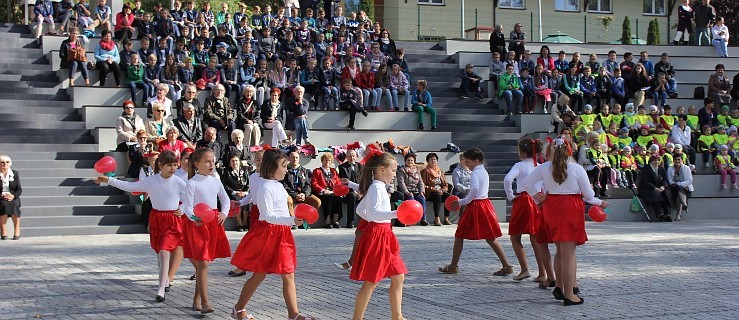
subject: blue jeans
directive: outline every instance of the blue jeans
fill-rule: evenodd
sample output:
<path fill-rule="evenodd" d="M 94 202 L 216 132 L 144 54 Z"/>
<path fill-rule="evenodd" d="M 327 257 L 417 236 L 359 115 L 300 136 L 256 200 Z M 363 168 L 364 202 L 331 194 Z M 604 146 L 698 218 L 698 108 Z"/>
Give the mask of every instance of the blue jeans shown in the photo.
<path fill-rule="evenodd" d="M 523 94 L 521 90 L 505 90 L 503 93 L 503 98 L 505 99 L 508 113 L 517 112 L 515 113 L 520 113 L 523 99 Z M 516 105 L 512 106 L 512 101 Z"/>
<path fill-rule="evenodd" d="M 399 90 L 396 88 L 392 88 L 391 90 L 392 104 L 393 108 L 397 110 L 399 110 L 399 97 L 398 99 Z M 411 98 L 410 92 L 406 89 L 405 93 L 400 93 L 404 95 L 404 101 L 403 108 L 407 109 L 409 107 Z"/>
<path fill-rule="evenodd" d="M 298 118 L 294 120 L 294 129 L 296 137 L 296 144 L 298 145 L 302 145 L 302 143 L 303 139 L 308 140 L 308 129 L 309 125 L 306 119 L 304 118 Z"/>
<path fill-rule="evenodd" d="M 665 105 L 666 103 L 667 96 L 667 92 L 665 91 L 661 92 L 653 92 L 653 100 L 656 105 L 660 106 L 660 107 Z"/>
<path fill-rule="evenodd" d="M 407 200 L 415 200 L 422 204 L 423 210 L 423 217 L 422 221 L 426 221 L 426 200 L 422 192 L 417 195 L 413 196 L 404 195 L 406 201 Z"/>
<path fill-rule="evenodd" d="M 666 90 L 668 95 L 670 95 L 678 92 L 676 87 L 677 83 L 675 78 L 673 77 L 668 79 L 667 80 L 667 86 Z"/>
<path fill-rule="evenodd" d="M 79 68 L 81 74 L 84 80 L 88 80 L 88 73 L 87 66 L 86 62 L 72 61 L 69 62 L 69 66 L 70 71 L 69 75 L 69 79 L 73 79 L 73 78 L 76 73 L 78 68 Z"/>
<path fill-rule="evenodd" d="M 324 109 L 328 109 L 332 106 L 330 104 L 330 100 L 333 100 L 333 106 L 334 108 L 338 107 L 338 91 L 337 87 L 329 87 L 323 86 L 322 88 Z"/>
<path fill-rule="evenodd" d="M 718 57 L 728 57 L 728 53 L 727 42 L 723 39 L 713 39 L 712 43 L 716 49 Z"/>
<path fill-rule="evenodd" d="M 131 100 L 135 102 L 136 89 L 139 88 L 143 90 L 143 94 L 142 101 L 146 101 L 154 90 L 153 86 L 148 85 L 147 83 L 141 82 L 137 82 L 131 81 L 130 84 L 130 90 Z"/>
<path fill-rule="evenodd" d="M 381 106 L 381 102 L 383 94 L 390 100 L 392 99 L 391 96 L 390 90 L 388 88 L 382 89 L 384 88 L 375 88 L 374 90 L 373 105 L 374 106 L 378 108 Z M 388 106 L 392 107 L 392 101 L 389 101 Z"/>

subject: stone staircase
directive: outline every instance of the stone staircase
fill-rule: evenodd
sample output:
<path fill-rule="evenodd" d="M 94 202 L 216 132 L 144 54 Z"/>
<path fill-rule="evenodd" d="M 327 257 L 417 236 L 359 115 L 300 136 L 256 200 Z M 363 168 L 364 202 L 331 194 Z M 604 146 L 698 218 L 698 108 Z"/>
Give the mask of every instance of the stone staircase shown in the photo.
<path fill-rule="evenodd" d="M 59 80 L 25 25 L 0 25 L 0 40 L 4 44 L 0 49 L 0 153 L 9 155 L 13 160 L 13 169 L 19 171 L 24 191 L 21 198 L 23 203 L 21 224 L 23 236 L 80 235 L 146 232 L 127 195 L 112 188 L 99 188 L 89 179 L 97 175 L 91 167 L 101 157 L 93 137 L 65 91 L 59 88 Z"/>

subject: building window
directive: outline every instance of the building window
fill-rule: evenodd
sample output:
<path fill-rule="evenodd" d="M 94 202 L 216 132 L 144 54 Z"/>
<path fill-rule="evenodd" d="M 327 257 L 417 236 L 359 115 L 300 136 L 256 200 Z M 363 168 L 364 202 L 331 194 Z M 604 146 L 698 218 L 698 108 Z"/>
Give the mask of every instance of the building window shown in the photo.
<path fill-rule="evenodd" d="M 555 10 L 558 11 L 579 11 L 579 1 L 581 0 L 555 0 Z"/>
<path fill-rule="evenodd" d="M 588 3 L 588 8 L 586 9 L 590 12 L 611 13 L 612 13 L 612 1 L 610 0 L 590 0 Z"/>
<path fill-rule="evenodd" d="M 665 15 L 665 0 L 644 0 L 643 3 L 643 13 L 646 15 Z"/>
<path fill-rule="evenodd" d="M 498 8 L 515 9 L 525 9 L 525 1 L 523 0 L 500 0 L 498 6 L 500 7 Z"/>
<path fill-rule="evenodd" d="M 444 5 L 444 0 L 417 0 L 417 3 L 420 5 Z"/>

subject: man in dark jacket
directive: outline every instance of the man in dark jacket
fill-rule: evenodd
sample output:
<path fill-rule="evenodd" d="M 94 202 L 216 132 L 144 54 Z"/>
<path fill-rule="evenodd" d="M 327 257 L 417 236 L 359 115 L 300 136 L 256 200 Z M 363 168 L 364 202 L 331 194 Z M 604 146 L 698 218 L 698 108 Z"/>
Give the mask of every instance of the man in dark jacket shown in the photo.
<path fill-rule="evenodd" d="M 290 197 L 288 201 L 296 205 L 301 203 L 305 203 L 319 210 L 322 201 L 316 196 L 311 194 L 311 188 L 310 184 L 311 180 L 311 171 L 299 164 L 300 156 L 296 150 L 288 154 L 288 170 L 285 178 L 281 181 Z"/>
<path fill-rule="evenodd" d="M 698 113 L 699 121 L 699 128 L 704 128 L 702 127 L 706 125 L 712 128 L 717 127 L 719 123 L 717 118 L 718 114 L 714 106 L 714 101 L 710 98 L 704 98 L 704 108 L 701 108 Z"/>
<path fill-rule="evenodd" d="M 695 12 L 695 17 L 696 33 L 697 37 L 696 44 L 700 46 L 700 45 L 704 45 L 704 39 L 706 44 L 711 45 L 711 39 L 712 37 L 710 28 L 716 16 L 716 12 L 714 7 L 710 4 L 710 0 L 702 0 L 702 4 L 696 7 Z"/>
<path fill-rule="evenodd" d="M 225 95 L 225 87 L 221 84 L 217 84 L 212 90 L 212 95 L 205 100 L 204 107 L 204 120 L 207 125 L 215 128 L 218 130 L 228 130 L 229 142 L 231 142 L 231 134 L 236 127 L 235 121 L 236 119 L 236 113 L 229 100 Z"/>
<path fill-rule="evenodd" d="M 180 132 L 178 139 L 186 143 L 191 148 L 195 148 L 195 144 L 203 138 L 204 127 L 202 122 L 199 118 L 195 116 L 195 107 L 190 103 L 185 102 L 182 107 L 183 115 L 173 120 L 173 124 Z"/>
<path fill-rule="evenodd" d="M 660 158 L 656 156 L 652 156 L 649 160 L 649 164 L 644 166 L 639 174 L 638 195 L 645 203 L 651 205 L 659 221 L 664 222 L 671 222 L 670 207 L 669 201 L 670 197 L 669 183 L 665 169 L 659 165 Z"/>
<path fill-rule="evenodd" d="M 654 67 L 654 74 L 664 73 L 666 75 L 667 85 L 666 91 L 670 98 L 678 98 L 678 95 L 676 87 L 675 73 L 673 65 L 668 61 L 669 57 L 667 53 L 662 53 L 660 60 Z"/>
<path fill-rule="evenodd" d="M 352 149 L 347 151 L 346 156 L 346 162 L 338 166 L 339 177 L 343 179 L 347 179 L 352 182 L 359 183 L 359 176 L 363 166 L 355 160 L 357 160 L 357 151 Z M 357 190 L 351 190 L 348 194 L 342 198 L 343 202 L 347 204 L 346 224 L 346 228 L 352 228 L 358 196 Z"/>

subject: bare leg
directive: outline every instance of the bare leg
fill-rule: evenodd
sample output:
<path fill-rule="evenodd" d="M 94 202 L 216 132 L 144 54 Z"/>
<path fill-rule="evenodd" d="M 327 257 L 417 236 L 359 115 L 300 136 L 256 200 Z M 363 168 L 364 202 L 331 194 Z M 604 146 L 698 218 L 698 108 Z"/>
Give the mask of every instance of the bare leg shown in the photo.
<path fill-rule="evenodd" d="M 504 268 L 508 267 L 512 267 L 509 263 L 506 257 L 504 250 L 500 244 L 496 239 L 486 239 L 486 241 L 491 247 L 501 262 Z"/>
<path fill-rule="evenodd" d="M 355 233 L 355 237 L 354 241 L 351 255 L 348 261 L 347 262 L 348 266 L 349 266 L 353 265 L 356 254 L 357 248 L 362 232 L 361 230 L 356 230 Z"/>
<path fill-rule="evenodd" d="M 378 284 L 366 281 L 365 281 L 359 291 L 357 295 L 354 309 L 353 320 L 363 320 L 369 302 L 371 298 L 372 294 Z"/>
<path fill-rule="evenodd" d="M 199 291 L 201 306 L 201 312 L 207 313 L 207 311 L 213 312 L 213 310 L 208 301 L 208 293 L 207 289 L 208 281 L 208 275 L 209 261 L 196 261 L 196 286 L 198 293 Z"/>
<path fill-rule="evenodd" d="M 197 281 L 196 282 L 192 305 L 194 310 L 199 311 L 201 310 L 201 295 Z M 198 265 L 197 261 L 191 258 L 187 260 L 189 260 L 195 269 L 196 271 L 196 281 L 197 279 Z"/>
<path fill-rule="evenodd" d="M 521 267 L 521 271 L 519 275 L 513 278 L 516 280 L 520 280 L 529 276 L 529 269 L 527 261 L 526 253 L 521 242 L 522 235 L 518 234 L 516 235 L 510 235 L 511 241 L 513 248 L 515 254 Z"/>
<path fill-rule="evenodd" d="M 0 215 L 0 234 L 3 236 L 7 236 L 7 231 L 6 226 L 8 217 L 6 216 L 8 215 Z"/>
<path fill-rule="evenodd" d="M 555 254 L 554 261 L 554 270 L 556 279 L 559 279 L 556 283 L 556 287 L 558 287 L 562 290 L 562 260 L 561 255 L 560 244 L 559 243 L 555 243 L 556 249 L 557 249 Z"/>
<path fill-rule="evenodd" d="M 242 228 L 244 225 L 242 218 L 243 211 L 240 211 L 236 216 L 237 228 L 239 228 L 240 229 L 236 231 L 241 231 L 240 228 Z"/>
<path fill-rule="evenodd" d="M 183 258 L 183 254 L 182 247 L 178 246 L 171 254 L 170 258 L 168 274 L 169 281 L 170 285 L 173 282 L 177 272 L 181 264 Z"/>
<path fill-rule="evenodd" d="M 453 247 L 453 254 L 450 266 L 455 267 L 457 267 L 463 250 L 463 245 L 464 239 L 460 238 L 455 238 L 454 244 Z"/>
<path fill-rule="evenodd" d="M 536 240 L 536 235 L 531 234 L 533 235 L 530 235 L 530 243 L 534 252 L 535 257 L 537 264 L 538 270 L 538 274 L 537 278 L 545 276 L 546 272 L 543 260 L 541 255 L 540 248 L 537 243 Z"/>
<path fill-rule="evenodd" d="M 20 217 L 17 215 L 13 215 L 12 214 L 11 219 L 14 225 L 14 236 L 20 236 Z"/>
<path fill-rule="evenodd" d="M 402 315 L 402 296 L 404 277 L 403 273 L 398 275 L 390 276 L 391 284 L 389 290 L 389 296 L 391 308 L 391 316 L 393 320 L 399 320 L 404 319 Z"/>
<path fill-rule="evenodd" d="M 558 277 L 562 285 L 562 289 L 566 298 L 574 302 L 580 301 L 580 298 L 574 294 L 573 289 L 576 285 L 576 271 L 577 267 L 576 254 L 576 242 L 562 242 L 558 251 L 562 251 L 561 256 L 561 262 L 562 276 Z"/>
<path fill-rule="evenodd" d="M 283 282 L 283 295 L 287 309 L 288 313 L 288 318 L 292 319 L 298 317 L 299 313 L 296 290 L 295 284 L 294 273 L 289 274 L 285 274 L 281 275 Z"/>
<path fill-rule="evenodd" d="M 238 300 L 234 308 L 237 310 L 245 309 L 248 303 L 261 283 L 266 277 L 266 273 L 253 273 L 251 277 L 247 280 L 243 286 Z M 242 315 L 246 317 L 246 314 Z"/>

